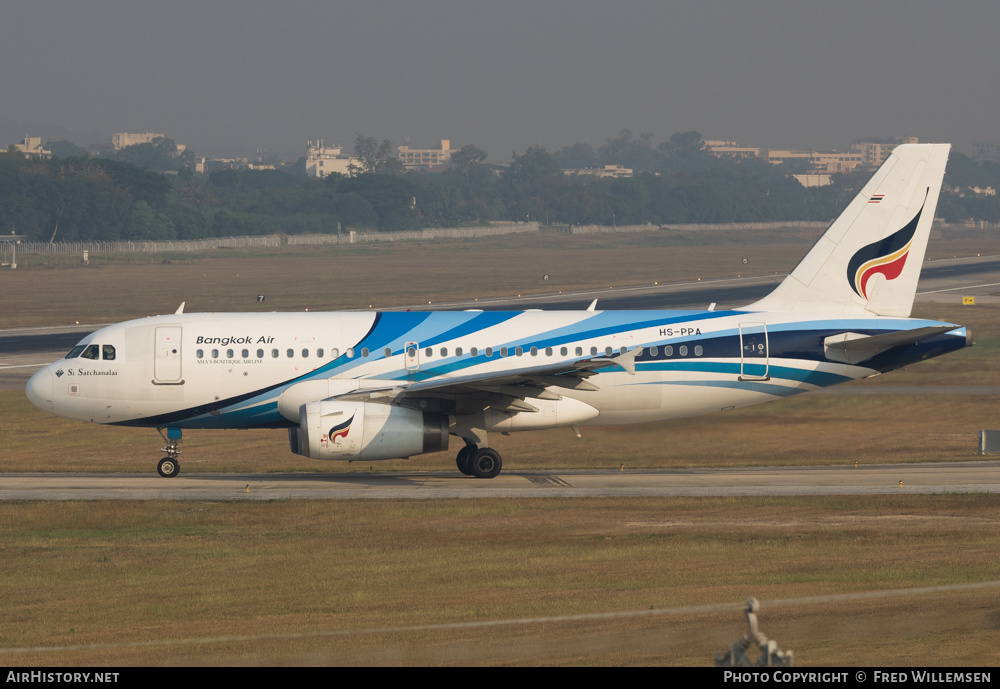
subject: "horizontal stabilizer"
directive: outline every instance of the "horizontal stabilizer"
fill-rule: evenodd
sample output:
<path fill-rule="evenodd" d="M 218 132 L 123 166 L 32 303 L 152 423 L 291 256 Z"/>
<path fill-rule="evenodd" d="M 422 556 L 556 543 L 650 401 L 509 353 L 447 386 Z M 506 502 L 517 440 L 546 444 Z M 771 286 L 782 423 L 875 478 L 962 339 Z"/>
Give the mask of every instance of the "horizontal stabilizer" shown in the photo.
<path fill-rule="evenodd" d="M 854 365 L 872 358 L 877 355 L 894 347 L 915 344 L 935 337 L 941 334 L 957 329 L 955 325 L 944 325 L 942 326 L 933 326 L 872 336 L 849 332 L 827 337 L 824 341 L 825 356 L 831 360 Z"/>

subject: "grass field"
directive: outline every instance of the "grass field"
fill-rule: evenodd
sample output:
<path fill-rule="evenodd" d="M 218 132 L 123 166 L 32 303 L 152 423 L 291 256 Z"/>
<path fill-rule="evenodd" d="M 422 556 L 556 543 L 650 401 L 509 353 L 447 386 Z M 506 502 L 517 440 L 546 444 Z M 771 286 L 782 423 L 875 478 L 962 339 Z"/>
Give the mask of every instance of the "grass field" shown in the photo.
<path fill-rule="evenodd" d="M 121 502 L 0 503 L 0 665 L 35 665 L 416 664 L 707 665 L 746 631 L 740 604 L 752 595 L 762 600 L 761 629 L 805 665 L 994 665 L 1000 620 L 1000 586 L 850 600 L 849 594 L 1000 581 L 1000 500 L 990 494 L 821 498 L 725 498 L 288 502 L 253 503 Z M 0 327 L 109 321 L 171 311 L 183 300 L 194 310 L 314 309 L 407 303 L 706 277 L 740 273 L 744 257 L 755 274 L 790 270 L 814 237 L 795 232 L 769 236 L 732 233 L 520 238 L 281 251 L 264 259 L 246 254 L 164 257 L 169 263 L 46 267 L 29 262 L 0 276 L 5 302 Z M 583 441 L 566 429 L 496 437 L 507 470 L 873 463 L 971 459 L 978 429 L 996 427 L 1000 402 L 987 395 L 804 396 L 712 416 L 643 426 L 583 429 Z M 17 391 L 0 391 L 0 472 L 81 471 L 152 473 L 162 443 L 154 431 L 82 424 L 42 414 Z M 455 470 L 453 453 L 368 465 L 317 462 L 289 454 L 281 431 L 204 431 L 185 434 L 184 472 Z M 993 385 L 999 380 L 1000 308 L 918 304 L 914 315 L 971 325 L 978 346 L 853 386 Z M 1000 242 L 973 233 L 932 239 L 930 257 L 1000 252 Z M 68 650 L 40 652 L 10 651 L 41 646 Z"/>
<path fill-rule="evenodd" d="M 118 665 L 123 664 L 707 664 L 746 630 L 739 604 L 752 595 L 764 602 L 760 629 L 796 654 L 799 665 L 993 664 L 999 623 L 998 587 L 857 602 L 837 600 L 839 594 L 1000 581 L 1000 505 L 989 496 L 889 497 L 846 498 L 367 501 L 246 504 L 176 503 L 17 503 L 0 505 L 0 585 L 5 603 L 0 626 L 0 648 L 96 646 L 88 649 L 0 655 L 2 664 Z M 692 614 L 654 614 L 660 611 L 722 603 L 737 603 L 732 608 Z M 828 601 L 767 606 L 767 600 L 828 596 Z M 537 618 L 591 616 L 548 623 Z M 204 642 L 221 637 L 242 637 L 231 642 Z M 489 624 L 528 618 L 519 625 Z M 457 629 L 434 627 L 465 622 Z"/>

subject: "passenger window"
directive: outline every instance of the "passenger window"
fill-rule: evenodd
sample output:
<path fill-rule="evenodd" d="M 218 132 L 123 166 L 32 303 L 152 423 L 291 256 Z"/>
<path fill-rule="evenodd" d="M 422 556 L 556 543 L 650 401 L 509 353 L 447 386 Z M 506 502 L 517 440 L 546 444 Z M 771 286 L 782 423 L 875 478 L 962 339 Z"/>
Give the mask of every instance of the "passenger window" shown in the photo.
<path fill-rule="evenodd" d="M 447 348 L 442 347 L 440 351 L 440 355 L 443 357 L 447 357 L 448 353 L 448 352 Z"/>
<path fill-rule="evenodd" d="M 461 347 L 457 347 L 455 351 L 455 355 L 459 357 L 463 355 L 463 348 Z"/>
<path fill-rule="evenodd" d="M 354 358 L 354 349 L 352 348 L 348 348 L 345 353 L 347 358 L 351 359 Z"/>
<path fill-rule="evenodd" d="M 198 349 L 197 351 L 196 349 L 196 357 L 201 360 L 204 356 L 204 352 L 202 349 Z"/>
<path fill-rule="evenodd" d="M 336 348 L 334 348 L 330 350 L 330 354 L 331 358 L 335 359 L 339 357 L 339 350 Z"/>
<path fill-rule="evenodd" d="M 279 356 L 279 350 L 277 349 L 272 349 L 271 356 L 272 354 L 272 358 L 278 358 Z"/>
<path fill-rule="evenodd" d="M 694 349 L 694 354 L 699 357 L 703 355 L 703 347 L 700 345 L 696 345 Z"/>
<path fill-rule="evenodd" d="M 290 348 L 286 350 L 286 354 L 287 358 L 293 358 L 294 356 L 294 350 Z"/>
<path fill-rule="evenodd" d="M 470 350 L 470 355 L 474 357 L 478 356 L 478 348 L 473 346 Z"/>
<path fill-rule="evenodd" d="M 249 350 L 245 349 L 243 349 L 241 354 L 243 358 L 248 358 L 249 356 Z"/>
<path fill-rule="evenodd" d="M 654 357 L 658 356 L 659 351 L 658 350 L 658 346 L 651 346 L 649 352 L 652 357 Z"/>
<path fill-rule="evenodd" d="M 262 349 L 258 349 L 256 353 L 257 358 L 262 359 L 264 356 L 264 350 Z"/>
<path fill-rule="evenodd" d="M 213 349 L 211 353 L 213 359 L 217 359 L 219 356 L 219 350 L 217 349 Z"/>
<path fill-rule="evenodd" d="M 301 353 L 303 358 L 308 358 L 309 356 L 309 349 L 304 347 L 301 351 Z"/>
<path fill-rule="evenodd" d="M 545 352 L 546 356 L 550 357 L 553 356 L 553 349 L 550 347 L 546 347 Z"/>
<path fill-rule="evenodd" d="M 411 358 L 416 357 L 417 353 L 417 349 L 416 348 L 411 346 L 407 350 L 407 356 Z"/>
<path fill-rule="evenodd" d="M 485 356 L 490 359 L 493 355 L 493 351 L 492 347 L 487 347 L 485 350 Z"/>
<path fill-rule="evenodd" d="M 384 357 L 389 359 L 392 355 L 392 350 L 389 346 L 384 349 Z"/>
<path fill-rule="evenodd" d="M 316 349 L 316 354 L 317 358 L 323 358 L 324 354 L 324 350 L 321 348 Z"/>
<path fill-rule="evenodd" d="M 591 356 L 593 356 L 597 355 L 597 348 L 593 346 L 590 348 L 590 352 Z"/>
<path fill-rule="evenodd" d="M 537 347 L 532 347 L 531 346 L 530 351 L 531 356 L 537 356 L 538 352 L 538 351 Z"/>
<path fill-rule="evenodd" d="M 612 347 L 608 346 L 605 349 L 605 355 L 609 357 L 613 355 L 613 351 Z"/>
<path fill-rule="evenodd" d="M 575 350 L 576 356 L 581 356 L 583 355 L 583 351 L 582 347 L 577 346 Z"/>
<path fill-rule="evenodd" d="M 503 357 L 507 357 L 508 355 L 508 348 L 505 346 L 500 348 L 500 356 Z"/>
<path fill-rule="evenodd" d="M 673 347 L 669 345 L 668 345 L 664 347 L 664 356 L 668 357 L 672 357 L 673 355 Z"/>
<path fill-rule="evenodd" d="M 228 359 L 232 359 L 234 356 L 234 350 L 232 349 L 228 349 L 227 352 L 227 357 Z"/>
<path fill-rule="evenodd" d="M 368 358 L 370 353 L 370 352 L 368 348 L 364 348 L 361 350 L 361 354 L 363 358 Z"/>
<path fill-rule="evenodd" d="M 619 348 L 619 353 L 623 355 L 627 353 L 627 348 L 623 346 Z"/>
<path fill-rule="evenodd" d="M 688 347 L 685 345 L 681 345 L 679 348 L 679 355 L 682 356 L 687 356 L 688 354 Z"/>
<path fill-rule="evenodd" d="M 515 348 L 515 355 L 518 356 L 522 356 L 523 354 L 523 347 L 519 346 Z"/>
<path fill-rule="evenodd" d="M 563 346 L 560 350 L 561 357 L 562 356 L 567 356 L 568 354 L 568 348 Z"/>
<path fill-rule="evenodd" d="M 103 359 L 105 360 L 112 361 L 116 359 L 116 351 L 114 346 L 108 345 L 104 345 L 102 348 Z"/>
<path fill-rule="evenodd" d="M 86 348 L 81 355 L 82 358 L 93 360 L 99 360 L 99 346 L 95 344 L 86 347 Z"/>
<path fill-rule="evenodd" d="M 66 359 L 70 359 L 79 357 L 81 353 L 85 348 L 85 345 L 77 345 L 70 350 L 64 358 Z"/>

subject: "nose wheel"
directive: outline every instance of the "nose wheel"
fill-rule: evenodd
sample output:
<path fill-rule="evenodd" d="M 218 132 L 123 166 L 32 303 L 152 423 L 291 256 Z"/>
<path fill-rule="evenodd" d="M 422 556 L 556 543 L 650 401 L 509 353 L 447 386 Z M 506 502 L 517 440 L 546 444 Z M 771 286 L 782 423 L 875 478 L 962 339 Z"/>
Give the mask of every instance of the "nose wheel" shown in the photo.
<path fill-rule="evenodd" d="M 173 457 L 165 457 L 158 462 L 157 469 L 159 475 L 166 478 L 171 478 L 177 476 L 180 470 L 179 462 Z"/>
<path fill-rule="evenodd" d="M 179 447 L 181 440 L 181 434 L 180 429 L 168 428 L 167 436 L 163 436 L 162 429 L 157 428 L 166 445 L 160 450 L 168 455 L 160 460 L 157 465 L 157 470 L 160 476 L 167 478 L 171 478 L 177 476 L 180 470 L 180 465 L 177 458 L 181 453 Z"/>

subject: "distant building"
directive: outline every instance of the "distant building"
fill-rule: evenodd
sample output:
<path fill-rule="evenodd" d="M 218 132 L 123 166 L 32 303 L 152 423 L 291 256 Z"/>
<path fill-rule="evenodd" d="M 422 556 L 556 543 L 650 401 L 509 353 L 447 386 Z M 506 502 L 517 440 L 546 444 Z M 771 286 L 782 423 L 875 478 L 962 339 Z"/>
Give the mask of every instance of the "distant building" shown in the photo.
<path fill-rule="evenodd" d="M 434 149 L 417 149 L 406 146 L 398 146 L 398 152 L 400 161 L 407 170 L 426 170 L 449 162 L 453 152 L 450 146 L 450 140 L 441 140 L 440 148 Z"/>
<path fill-rule="evenodd" d="M 760 147 L 740 147 L 735 141 L 721 140 L 705 140 L 704 143 L 706 149 L 713 155 L 718 158 L 739 159 L 747 159 L 760 157 Z"/>
<path fill-rule="evenodd" d="M 20 143 L 12 144 L 15 148 L 26 156 L 32 156 L 44 158 L 50 158 L 52 155 L 51 151 L 45 150 L 41 142 L 41 137 L 33 137 L 26 135 Z"/>
<path fill-rule="evenodd" d="M 123 133 L 112 133 L 112 150 L 118 151 L 124 148 L 135 145 L 152 143 L 157 139 L 165 138 L 163 134 L 151 132 L 139 133 Z M 183 153 L 186 149 L 186 145 L 176 144 L 177 154 Z"/>
<path fill-rule="evenodd" d="M 912 143 L 918 143 L 918 137 L 891 137 L 883 139 L 859 140 L 852 145 L 852 150 L 861 154 L 862 158 L 862 163 L 865 167 L 874 168 L 881 166 L 896 147 L 903 144 Z"/>
<path fill-rule="evenodd" d="M 807 162 L 813 172 L 832 174 L 837 173 L 849 172 L 863 164 L 862 154 L 857 152 L 843 152 L 833 151 L 825 152 L 809 150 L 789 150 L 773 149 L 768 152 L 768 161 L 776 165 L 795 160 L 802 160 Z"/>
<path fill-rule="evenodd" d="M 820 187 L 832 184 L 832 175 L 825 173 L 805 173 L 803 174 L 794 174 L 790 176 L 795 179 L 804 187 Z"/>
<path fill-rule="evenodd" d="M 322 178 L 332 173 L 337 173 L 349 176 L 354 174 L 356 168 L 361 168 L 361 160 L 353 157 L 343 155 L 341 146 L 326 146 L 324 140 L 307 141 L 306 172 L 307 176 Z"/>
<path fill-rule="evenodd" d="M 973 159 L 978 162 L 1000 162 L 1000 143 L 994 142 L 979 142 L 972 144 L 973 148 Z"/>
<path fill-rule="evenodd" d="M 245 157 L 239 158 L 208 158 L 204 156 L 194 157 L 193 164 L 193 172 L 202 174 L 222 171 L 227 170 L 272 170 L 277 168 L 272 164 L 252 161 Z"/>
<path fill-rule="evenodd" d="M 166 138 L 160 133 L 147 132 L 145 133 L 116 133 L 112 134 L 112 146 L 115 151 L 134 145 L 150 143 L 155 139 L 160 138 Z"/>
<path fill-rule="evenodd" d="M 618 165 L 607 165 L 597 168 L 590 168 L 568 169 L 562 171 L 566 175 L 588 175 L 595 176 L 599 178 L 628 178 L 633 176 L 633 169 Z"/>

